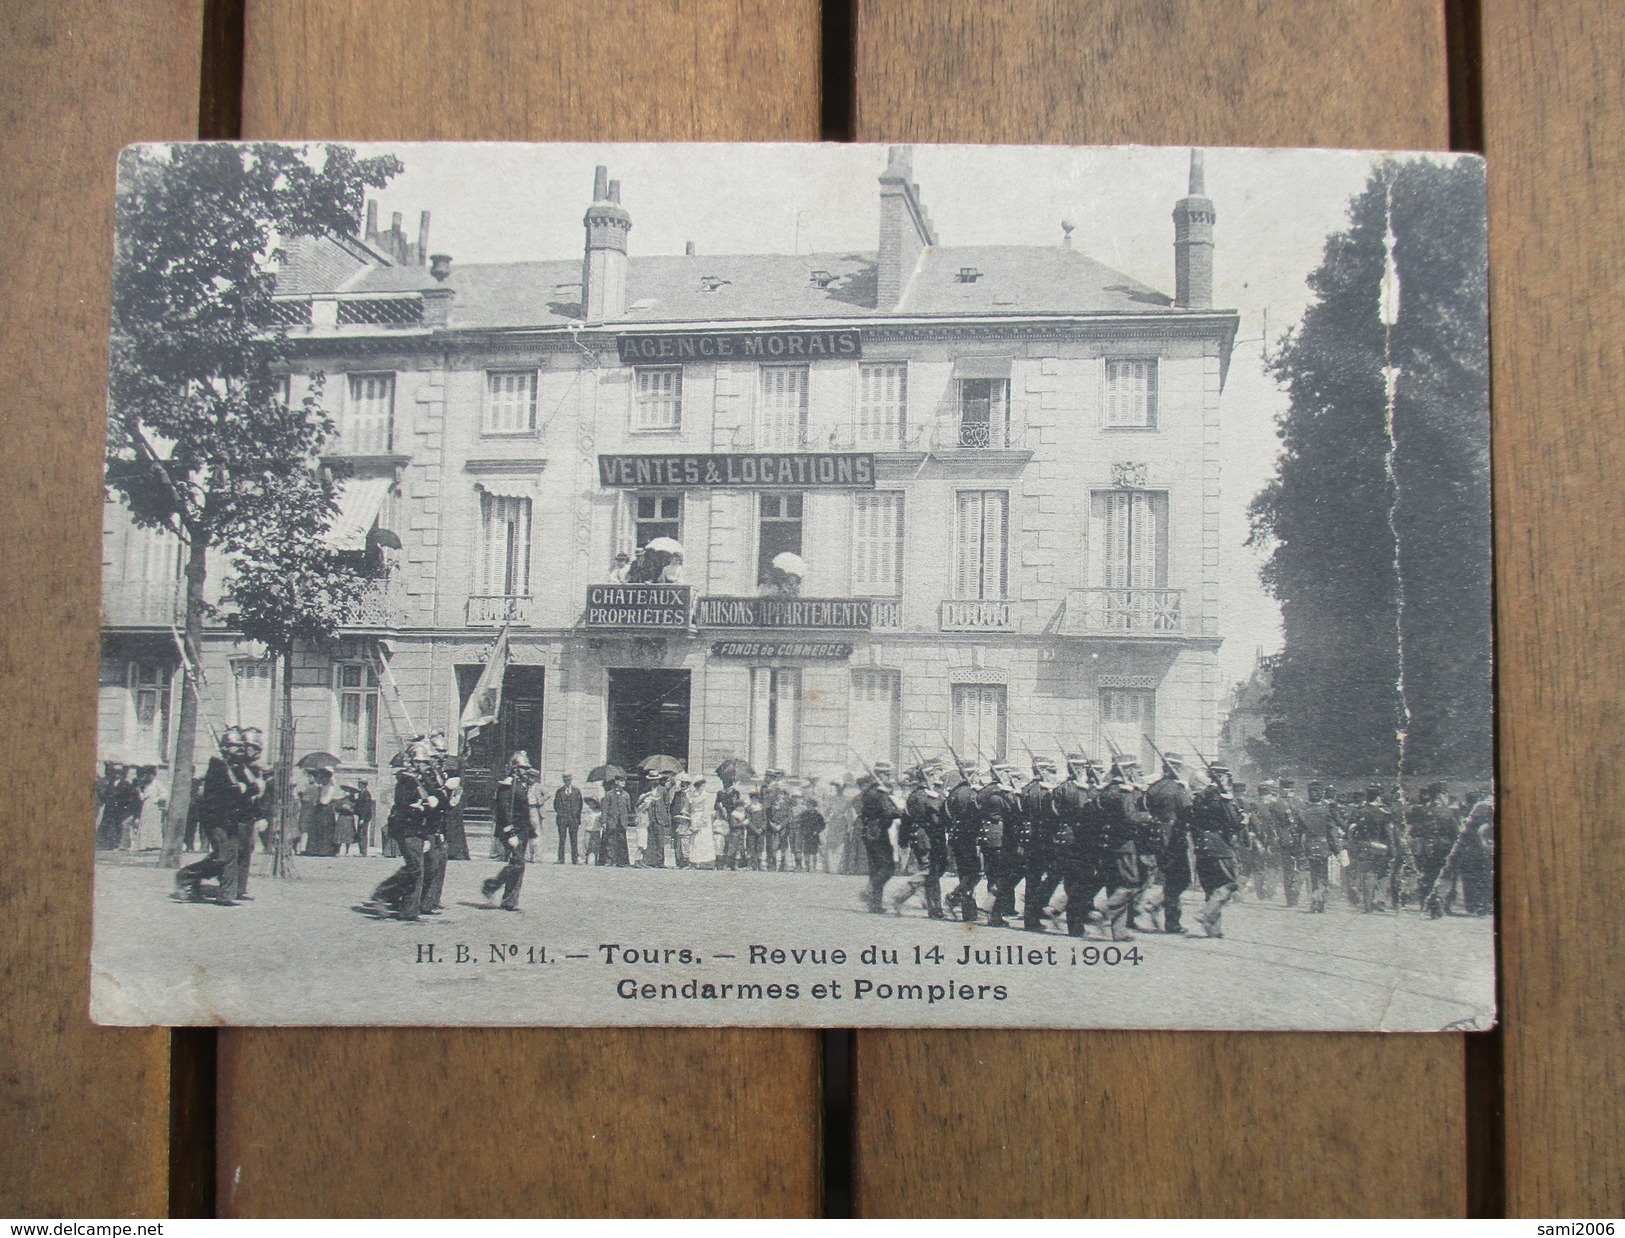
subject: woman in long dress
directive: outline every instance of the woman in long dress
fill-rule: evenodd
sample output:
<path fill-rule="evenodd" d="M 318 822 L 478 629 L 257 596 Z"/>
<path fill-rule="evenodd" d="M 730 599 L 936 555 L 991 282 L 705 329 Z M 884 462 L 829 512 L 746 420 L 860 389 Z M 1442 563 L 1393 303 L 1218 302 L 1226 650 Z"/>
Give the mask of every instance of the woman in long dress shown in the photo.
<path fill-rule="evenodd" d="M 300 791 L 299 830 L 304 842 L 303 855 L 335 857 L 338 853 L 336 806 L 342 793 L 334 783 L 334 770 L 323 767 L 313 771 L 311 779 Z"/>

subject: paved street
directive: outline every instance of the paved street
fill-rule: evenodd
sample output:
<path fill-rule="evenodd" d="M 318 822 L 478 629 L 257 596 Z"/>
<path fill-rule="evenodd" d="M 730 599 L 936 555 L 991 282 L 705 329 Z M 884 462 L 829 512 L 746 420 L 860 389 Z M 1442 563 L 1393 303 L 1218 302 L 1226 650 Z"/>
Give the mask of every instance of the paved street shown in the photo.
<path fill-rule="evenodd" d="M 482 859 L 449 865 L 443 917 L 413 924 L 369 918 L 354 908 L 398 863 L 381 857 L 300 858 L 296 880 L 270 879 L 256 855 L 250 902 L 234 908 L 171 901 L 173 873 L 115 854 L 96 864 L 93 1010 L 103 1023 L 736 1024 L 1018 1026 L 1425 1030 L 1488 1026 L 1493 1012 L 1493 927 L 1487 919 L 1358 913 L 1336 896 L 1323 916 L 1243 898 L 1226 911 L 1223 940 L 1139 934 L 1135 957 L 1119 959 L 1099 941 L 930 921 L 916 899 L 901 917 L 868 915 L 858 901 L 864 878 L 848 876 L 530 866 L 520 914 L 484 907 L 478 884 L 499 866 Z M 751 961 L 752 945 L 786 953 Z"/>

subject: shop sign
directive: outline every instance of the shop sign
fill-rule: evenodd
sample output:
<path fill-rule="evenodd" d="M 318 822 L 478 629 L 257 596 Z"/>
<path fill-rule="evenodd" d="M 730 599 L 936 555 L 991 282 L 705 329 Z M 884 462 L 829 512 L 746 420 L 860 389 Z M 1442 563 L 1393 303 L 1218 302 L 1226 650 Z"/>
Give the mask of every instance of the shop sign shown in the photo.
<path fill-rule="evenodd" d="M 719 657 L 742 658 L 776 658 L 845 659 L 851 656 L 854 647 L 849 643 L 813 641 L 778 641 L 724 640 L 711 644 L 711 655 Z"/>
<path fill-rule="evenodd" d="M 589 586 L 584 622 L 584 627 L 604 629 L 683 629 L 688 627 L 693 587 L 655 584 L 601 584 Z"/>
<path fill-rule="evenodd" d="M 696 602 L 696 626 L 716 628 L 804 628 L 838 630 L 868 630 L 872 627 L 874 603 L 867 599 L 831 598 L 742 597 L 702 597 Z"/>
<path fill-rule="evenodd" d="M 598 456 L 600 483 L 607 488 L 655 487 L 672 488 L 724 488 L 873 489 L 875 485 L 874 453 L 830 452 L 755 452 L 733 453 L 602 455 Z"/>
<path fill-rule="evenodd" d="M 857 330 L 798 330 L 794 331 L 717 333 L 705 332 L 626 334 L 617 336 L 617 351 L 624 364 L 652 364 L 710 360 L 769 360 L 774 361 L 835 359 L 854 360 L 861 357 L 861 336 Z"/>

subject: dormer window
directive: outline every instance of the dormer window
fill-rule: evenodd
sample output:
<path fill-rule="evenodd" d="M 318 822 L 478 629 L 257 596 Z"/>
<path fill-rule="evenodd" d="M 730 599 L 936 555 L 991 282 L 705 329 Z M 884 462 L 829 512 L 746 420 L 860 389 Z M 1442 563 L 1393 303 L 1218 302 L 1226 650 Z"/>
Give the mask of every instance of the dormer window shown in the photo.
<path fill-rule="evenodd" d="M 810 281 L 820 289 L 826 288 L 837 278 L 829 270 L 817 269 L 810 272 Z"/>
<path fill-rule="evenodd" d="M 982 273 L 977 268 L 966 266 L 960 268 L 957 277 L 958 282 L 969 284 L 974 283 L 981 277 Z"/>
<path fill-rule="evenodd" d="M 700 280 L 702 291 L 706 293 L 716 293 L 723 286 L 733 282 L 726 279 L 712 275 L 703 275 Z"/>

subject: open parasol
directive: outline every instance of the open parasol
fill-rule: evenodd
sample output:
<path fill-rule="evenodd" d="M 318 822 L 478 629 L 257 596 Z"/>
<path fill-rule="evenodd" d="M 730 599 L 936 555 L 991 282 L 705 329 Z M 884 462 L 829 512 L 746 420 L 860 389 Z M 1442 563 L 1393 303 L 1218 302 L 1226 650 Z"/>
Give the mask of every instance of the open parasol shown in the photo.
<path fill-rule="evenodd" d="M 322 751 L 315 751 L 307 754 L 299 759 L 296 764 L 301 769 L 307 771 L 313 771 L 324 768 L 336 770 L 342 763 L 340 758 L 330 753 Z"/>
<path fill-rule="evenodd" d="M 675 539 L 668 537 L 656 537 L 645 544 L 645 550 L 677 555 L 684 555 L 684 549 L 681 543 Z"/>
<path fill-rule="evenodd" d="M 726 782 L 754 781 L 759 775 L 746 760 L 736 757 L 730 757 L 723 760 L 716 768 L 716 776 Z"/>
<path fill-rule="evenodd" d="M 605 764 L 594 768 L 588 775 L 588 782 L 607 782 L 612 779 L 619 778 L 623 779 L 627 776 L 625 770 L 615 764 Z"/>
<path fill-rule="evenodd" d="M 685 768 L 684 763 L 672 756 L 661 754 L 656 754 L 645 758 L 638 767 L 643 773 L 675 773 L 682 772 Z"/>
<path fill-rule="evenodd" d="M 786 551 L 775 556 L 772 561 L 772 566 L 781 572 L 801 578 L 805 578 L 807 571 L 807 564 L 801 556 L 792 552 Z"/>

